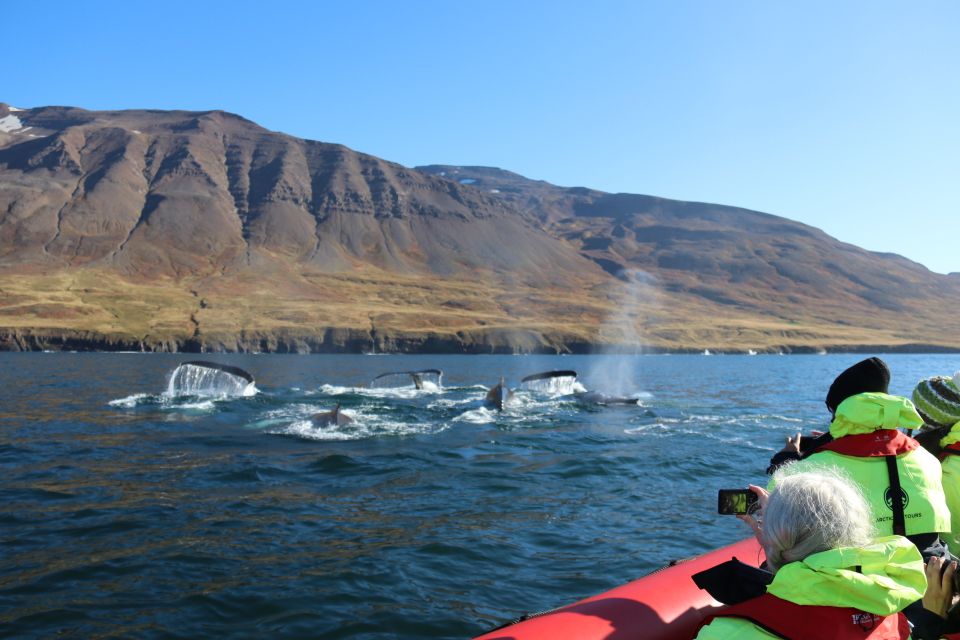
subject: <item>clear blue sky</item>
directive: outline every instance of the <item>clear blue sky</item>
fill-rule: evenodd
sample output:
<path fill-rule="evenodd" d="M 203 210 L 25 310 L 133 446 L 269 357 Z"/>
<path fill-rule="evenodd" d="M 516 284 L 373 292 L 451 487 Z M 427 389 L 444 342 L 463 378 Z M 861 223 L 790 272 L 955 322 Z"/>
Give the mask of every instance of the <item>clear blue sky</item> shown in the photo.
<path fill-rule="evenodd" d="M 295 136 L 333 142 L 410 166 L 435 163 L 497 166 L 552 183 L 743 206 L 802 221 L 866 249 L 900 253 L 942 274 L 960 268 L 960 3 L 881 1 L 802 2 L 740 1 L 421 1 L 193 2 L 16 2 L 0 8 L 4 28 L 0 99 L 20 108 L 54 104 L 94 108 L 224 109 Z"/>

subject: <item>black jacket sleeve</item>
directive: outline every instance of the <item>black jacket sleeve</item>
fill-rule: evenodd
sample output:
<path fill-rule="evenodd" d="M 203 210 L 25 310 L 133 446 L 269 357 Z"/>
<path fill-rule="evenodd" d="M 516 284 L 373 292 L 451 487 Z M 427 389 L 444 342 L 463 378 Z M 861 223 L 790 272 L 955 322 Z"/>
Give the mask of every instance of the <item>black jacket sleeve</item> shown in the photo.
<path fill-rule="evenodd" d="M 796 461 L 802 459 L 802 455 L 793 451 L 778 451 L 771 459 L 766 471 L 767 475 L 772 475 L 778 468 L 789 462 Z"/>
<path fill-rule="evenodd" d="M 813 454 L 822 446 L 827 444 L 833 440 L 832 436 L 828 431 L 815 438 L 805 437 L 801 439 L 801 453 L 790 451 L 778 451 L 771 459 L 769 465 L 765 472 L 772 475 L 779 468 L 789 462 L 803 459 Z"/>

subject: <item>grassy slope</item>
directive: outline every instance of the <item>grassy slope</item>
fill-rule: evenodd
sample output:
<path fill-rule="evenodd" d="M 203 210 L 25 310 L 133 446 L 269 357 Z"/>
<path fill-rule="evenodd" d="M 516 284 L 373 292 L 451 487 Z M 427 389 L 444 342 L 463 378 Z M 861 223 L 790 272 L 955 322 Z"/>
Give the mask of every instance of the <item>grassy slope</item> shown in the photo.
<path fill-rule="evenodd" d="M 592 282 L 561 290 L 513 286 L 508 290 L 495 283 L 402 276 L 373 271 L 336 274 L 277 273 L 256 279 L 243 273 L 210 279 L 157 280 L 150 285 L 128 281 L 111 271 L 75 268 L 68 271 L 0 276 L 0 330 L 28 333 L 99 336 L 129 344 L 180 345 L 194 337 L 211 349 L 247 348 L 237 336 L 315 335 L 331 328 L 351 331 L 362 336 L 372 331 L 387 349 L 395 338 L 415 342 L 429 339 L 518 347 L 523 350 L 566 344 L 633 344 L 660 349 L 764 350 L 932 344 L 960 349 L 959 331 L 928 326 L 920 319 L 909 335 L 886 327 L 885 317 L 857 318 L 851 325 L 831 324 L 811 318 L 787 320 L 743 311 L 684 295 L 666 295 L 651 289 Z"/>

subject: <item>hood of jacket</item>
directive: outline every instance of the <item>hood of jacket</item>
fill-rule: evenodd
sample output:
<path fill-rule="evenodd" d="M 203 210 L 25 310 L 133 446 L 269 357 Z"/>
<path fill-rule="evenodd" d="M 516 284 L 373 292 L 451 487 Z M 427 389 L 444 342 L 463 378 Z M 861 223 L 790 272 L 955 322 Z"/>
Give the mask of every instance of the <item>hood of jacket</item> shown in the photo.
<path fill-rule="evenodd" d="M 960 442 L 960 422 L 958 422 L 953 425 L 945 436 L 940 441 L 940 446 L 944 447 Z"/>
<path fill-rule="evenodd" d="M 802 560 L 786 564 L 775 575 L 767 590 L 770 594 L 801 605 L 849 607 L 873 614 L 886 616 L 900 611 L 911 603 L 921 599 L 926 588 L 926 580 L 923 559 L 913 543 L 901 536 L 881 537 L 865 547 L 844 547 L 813 554 Z"/>
<path fill-rule="evenodd" d="M 920 427 L 924 423 L 911 400 L 903 397 L 876 392 L 869 392 L 851 396 L 840 403 L 829 428 L 830 434 L 836 439 L 844 436 L 870 433 L 877 430 L 902 428 L 913 429 Z"/>

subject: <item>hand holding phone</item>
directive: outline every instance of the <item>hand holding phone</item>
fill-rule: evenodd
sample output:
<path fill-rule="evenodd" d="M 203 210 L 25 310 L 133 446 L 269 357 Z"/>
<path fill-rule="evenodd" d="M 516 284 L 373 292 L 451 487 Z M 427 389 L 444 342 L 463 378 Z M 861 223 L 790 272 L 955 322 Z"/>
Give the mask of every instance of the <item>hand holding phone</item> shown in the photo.
<path fill-rule="evenodd" d="M 749 489 L 720 489 L 718 492 L 718 513 L 726 515 L 744 515 L 756 511 L 758 500 L 758 495 Z"/>

